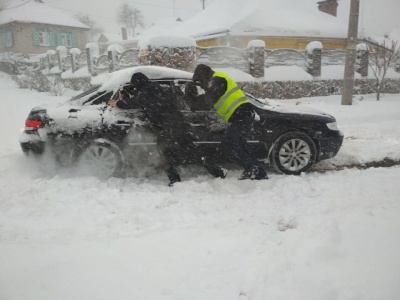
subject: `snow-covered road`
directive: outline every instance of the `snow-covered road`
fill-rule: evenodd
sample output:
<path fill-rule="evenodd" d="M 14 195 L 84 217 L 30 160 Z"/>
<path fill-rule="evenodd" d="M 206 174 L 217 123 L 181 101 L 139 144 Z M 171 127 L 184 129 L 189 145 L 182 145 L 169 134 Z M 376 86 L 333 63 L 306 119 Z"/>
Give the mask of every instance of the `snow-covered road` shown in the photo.
<path fill-rule="evenodd" d="M 149 179 L 136 178 L 102 180 L 92 177 L 80 177 L 66 171 L 54 169 L 51 163 L 42 166 L 25 158 L 19 148 L 18 134 L 30 109 L 37 104 L 63 102 L 67 97 L 53 97 L 25 90 L 18 90 L 6 75 L 0 74 L 0 84 L 3 112 L 0 125 L 0 300 L 140 299 L 283 300 L 356 300 L 400 300 L 400 237 L 398 233 L 400 222 L 400 167 L 307 174 L 300 176 L 285 176 L 271 173 L 268 181 L 237 181 L 240 170 L 232 170 L 226 180 L 214 179 L 197 168 L 183 170 L 185 181 L 168 189 L 164 173 Z M 336 158 L 323 163 L 339 165 L 379 160 L 385 157 L 400 159 L 400 95 L 387 95 L 378 103 L 370 96 L 357 97 L 353 106 L 340 106 L 340 96 L 324 97 L 287 101 L 324 110 L 334 115 L 346 137 L 343 147 Z"/>

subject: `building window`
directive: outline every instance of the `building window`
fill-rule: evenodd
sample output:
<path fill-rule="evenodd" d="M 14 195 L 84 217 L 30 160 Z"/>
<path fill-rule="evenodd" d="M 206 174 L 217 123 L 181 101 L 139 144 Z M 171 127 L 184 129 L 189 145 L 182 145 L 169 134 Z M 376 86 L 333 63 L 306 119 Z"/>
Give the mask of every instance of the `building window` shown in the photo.
<path fill-rule="evenodd" d="M 50 38 L 49 33 L 45 31 L 42 31 L 38 33 L 39 45 L 42 46 L 50 46 Z"/>
<path fill-rule="evenodd" d="M 72 39 L 71 34 L 65 33 L 60 33 L 59 35 L 59 39 L 60 43 L 58 43 L 62 46 L 68 47 L 72 47 Z"/>
<path fill-rule="evenodd" d="M 38 29 L 40 30 L 35 30 L 34 33 L 33 37 L 34 39 L 34 45 L 39 46 L 55 46 L 55 42 L 54 33 L 50 32 L 46 29 Z"/>
<path fill-rule="evenodd" d="M 14 43 L 13 45 L 13 34 L 11 30 L 10 30 L 3 32 L 3 44 L 5 48 L 8 48 L 13 47 Z"/>
<path fill-rule="evenodd" d="M 75 35 L 71 33 L 59 33 L 58 36 L 58 44 L 59 46 L 72 47 L 77 47 L 77 39 Z"/>

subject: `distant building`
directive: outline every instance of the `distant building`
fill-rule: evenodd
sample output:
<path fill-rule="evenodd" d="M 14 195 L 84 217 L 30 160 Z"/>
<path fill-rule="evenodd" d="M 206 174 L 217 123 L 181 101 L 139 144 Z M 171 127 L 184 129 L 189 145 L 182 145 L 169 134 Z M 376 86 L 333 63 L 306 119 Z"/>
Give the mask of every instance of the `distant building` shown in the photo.
<path fill-rule="evenodd" d="M 59 46 L 64 46 L 68 48 L 77 47 L 83 49 L 87 42 L 87 33 L 90 28 L 69 15 L 65 14 L 54 8 L 48 6 L 40 0 L 33 0 L 24 2 L 18 1 L 11 2 L 4 9 L 0 11 L 0 52 L 9 52 L 29 54 L 39 54 L 44 53 L 48 50 L 54 50 Z"/>
<path fill-rule="evenodd" d="M 247 0 L 245 6 L 241 0 L 219 0 L 211 4 L 195 16 L 174 29 L 169 34 L 193 36 L 199 46 L 207 47 L 212 46 L 228 46 L 243 48 L 253 39 L 264 40 L 267 49 L 280 49 L 285 48 L 303 50 L 310 42 L 318 40 L 323 44 L 324 49 L 346 49 L 348 17 L 336 17 L 338 13 L 338 0 L 310 1 L 289 0 L 285 1 L 277 0 Z"/>

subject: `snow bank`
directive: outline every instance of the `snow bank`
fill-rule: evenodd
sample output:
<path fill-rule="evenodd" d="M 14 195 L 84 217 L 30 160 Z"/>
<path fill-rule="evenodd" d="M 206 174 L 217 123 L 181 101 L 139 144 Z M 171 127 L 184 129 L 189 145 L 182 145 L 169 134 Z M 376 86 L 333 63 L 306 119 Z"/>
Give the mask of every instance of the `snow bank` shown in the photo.
<path fill-rule="evenodd" d="M 18 89 L 8 76 L 0 73 L 0 89 L 3 99 L 13 99 L 7 103 L 8 111 L 0 120 L 0 239 L 0 297 L 9 300 L 39 299 L 43 300 L 98 299 L 207 299 L 274 300 L 278 299 L 311 300 L 331 299 L 398 300 L 400 296 L 398 281 L 400 266 L 400 202 L 399 167 L 306 174 L 302 176 L 283 176 L 269 170 L 270 181 L 238 181 L 241 170 L 230 169 L 226 180 L 214 179 L 201 168 L 181 168 L 183 182 L 169 189 L 165 174 L 155 174 L 151 177 L 101 180 L 87 176 L 79 176 L 71 170 L 60 170 L 49 158 L 36 162 L 23 157 L 17 138 L 31 107 L 44 104 L 52 106 L 68 99 Z M 358 162 L 387 157 L 400 159 L 400 95 L 385 95 L 378 103 L 373 96 L 356 96 L 352 106 L 340 106 L 340 96 L 309 98 L 279 101 L 290 105 L 322 109 L 334 115 L 346 138 L 338 156 L 328 162 L 337 165 L 348 161 Z"/>

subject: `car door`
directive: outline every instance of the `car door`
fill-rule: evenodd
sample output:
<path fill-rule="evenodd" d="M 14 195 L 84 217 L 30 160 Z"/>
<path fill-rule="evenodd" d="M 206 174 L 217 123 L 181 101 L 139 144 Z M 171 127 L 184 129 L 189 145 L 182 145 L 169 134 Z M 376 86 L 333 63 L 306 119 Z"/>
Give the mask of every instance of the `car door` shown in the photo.
<path fill-rule="evenodd" d="M 186 123 L 190 125 L 191 131 L 196 140 L 195 142 L 199 144 L 211 144 L 220 143 L 222 134 L 226 130 L 227 124 L 217 115 L 215 111 L 211 110 L 192 110 L 185 96 L 185 89 L 187 82 L 180 82 L 175 84 L 175 100 L 180 108 L 184 116 Z"/>

